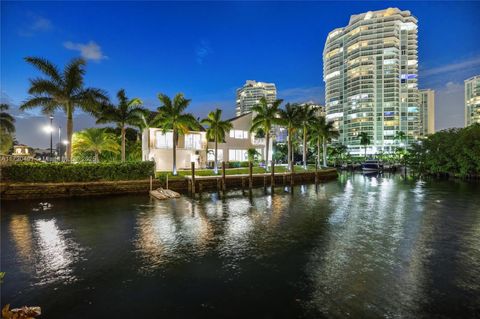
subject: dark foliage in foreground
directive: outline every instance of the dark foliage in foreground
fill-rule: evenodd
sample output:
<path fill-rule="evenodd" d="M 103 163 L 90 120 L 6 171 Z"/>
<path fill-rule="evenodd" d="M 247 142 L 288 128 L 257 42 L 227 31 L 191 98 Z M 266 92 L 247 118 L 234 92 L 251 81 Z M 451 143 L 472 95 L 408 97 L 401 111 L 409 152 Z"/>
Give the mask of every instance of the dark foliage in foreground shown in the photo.
<path fill-rule="evenodd" d="M 465 128 L 444 130 L 436 133 L 428 137 L 419 144 L 412 145 L 406 158 L 407 163 L 416 173 L 424 175 L 443 175 L 463 177 L 467 177 L 480 176 L 480 124 L 476 124 Z"/>

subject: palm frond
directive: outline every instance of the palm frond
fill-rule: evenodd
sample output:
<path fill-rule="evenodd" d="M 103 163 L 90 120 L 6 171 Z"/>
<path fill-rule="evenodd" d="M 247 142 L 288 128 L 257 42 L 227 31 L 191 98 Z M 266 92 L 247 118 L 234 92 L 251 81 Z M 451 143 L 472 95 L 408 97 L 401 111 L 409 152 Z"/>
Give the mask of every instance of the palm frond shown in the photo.
<path fill-rule="evenodd" d="M 53 81 L 59 84 L 63 82 L 63 78 L 57 67 L 53 64 L 47 60 L 43 58 L 33 57 L 26 57 L 25 60 L 27 62 L 35 67 L 46 75 L 50 77 Z"/>

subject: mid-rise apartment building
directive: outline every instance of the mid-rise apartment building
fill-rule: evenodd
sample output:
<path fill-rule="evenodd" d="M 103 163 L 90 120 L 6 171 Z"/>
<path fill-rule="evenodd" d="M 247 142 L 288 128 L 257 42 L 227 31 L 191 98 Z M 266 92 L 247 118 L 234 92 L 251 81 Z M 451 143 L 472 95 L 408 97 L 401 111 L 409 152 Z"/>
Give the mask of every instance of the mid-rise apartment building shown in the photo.
<path fill-rule="evenodd" d="M 254 80 L 247 80 L 244 86 L 236 90 L 236 117 L 250 112 L 251 107 L 257 104 L 262 97 L 265 97 L 267 101 L 271 103 L 276 100 L 277 94 L 276 87 L 274 83 L 257 82 Z"/>
<path fill-rule="evenodd" d="M 435 133 L 435 91 L 431 89 L 425 89 L 423 90 L 419 90 L 419 101 L 420 109 L 419 107 L 421 124 L 420 135 L 425 136 Z"/>

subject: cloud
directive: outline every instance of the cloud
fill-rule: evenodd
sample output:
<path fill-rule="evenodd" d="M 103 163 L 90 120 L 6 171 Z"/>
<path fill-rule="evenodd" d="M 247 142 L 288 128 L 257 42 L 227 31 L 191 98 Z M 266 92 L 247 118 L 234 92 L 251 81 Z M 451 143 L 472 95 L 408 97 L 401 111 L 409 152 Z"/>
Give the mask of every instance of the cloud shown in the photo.
<path fill-rule="evenodd" d="M 285 102 L 297 102 L 302 103 L 307 102 L 320 103 L 324 102 L 324 86 L 314 86 L 312 87 L 302 87 L 290 88 L 278 91 L 278 97 L 285 100 Z"/>
<path fill-rule="evenodd" d="M 456 72 L 468 70 L 472 68 L 480 67 L 480 55 L 458 62 L 456 62 L 428 69 L 423 70 L 419 71 L 421 76 L 434 76 L 443 74 Z"/>
<path fill-rule="evenodd" d="M 203 64 L 204 59 L 209 55 L 213 53 L 213 51 L 208 41 L 206 40 L 201 40 L 199 44 L 195 49 L 196 60 L 199 65 Z"/>
<path fill-rule="evenodd" d="M 21 36 L 30 37 L 35 35 L 37 33 L 45 32 L 49 31 L 53 29 L 53 25 L 51 21 L 44 17 L 31 12 L 27 12 L 28 23 L 21 28 L 17 33 Z"/>
<path fill-rule="evenodd" d="M 66 49 L 72 50 L 79 51 L 82 57 L 88 60 L 92 60 L 98 62 L 109 57 L 103 55 L 101 48 L 98 44 L 93 41 L 91 41 L 85 44 L 79 43 L 74 43 L 70 41 L 68 41 L 63 44 Z"/>

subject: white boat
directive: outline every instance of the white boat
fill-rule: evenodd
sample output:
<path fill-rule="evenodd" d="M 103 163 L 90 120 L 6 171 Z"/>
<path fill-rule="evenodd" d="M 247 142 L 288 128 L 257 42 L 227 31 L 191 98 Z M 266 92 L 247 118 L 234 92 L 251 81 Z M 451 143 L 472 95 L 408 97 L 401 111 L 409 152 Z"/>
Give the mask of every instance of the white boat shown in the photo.
<path fill-rule="evenodd" d="M 383 170 L 383 165 L 380 161 L 376 160 L 366 160 L 362 165 L 362 170 L 365 172 L 374 172 Z"/>

